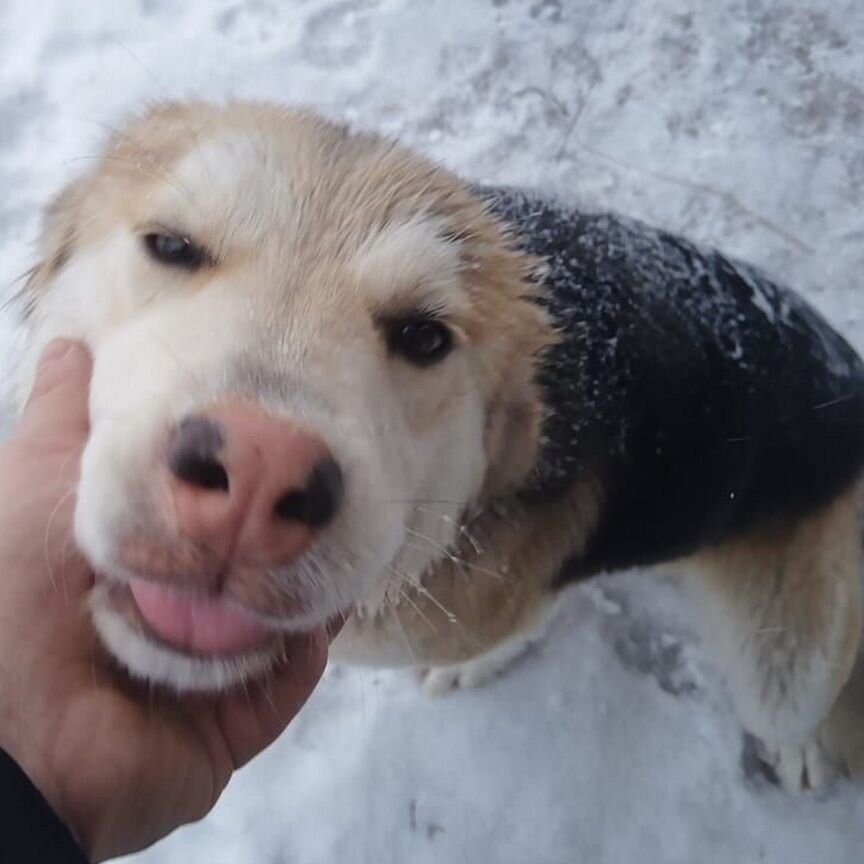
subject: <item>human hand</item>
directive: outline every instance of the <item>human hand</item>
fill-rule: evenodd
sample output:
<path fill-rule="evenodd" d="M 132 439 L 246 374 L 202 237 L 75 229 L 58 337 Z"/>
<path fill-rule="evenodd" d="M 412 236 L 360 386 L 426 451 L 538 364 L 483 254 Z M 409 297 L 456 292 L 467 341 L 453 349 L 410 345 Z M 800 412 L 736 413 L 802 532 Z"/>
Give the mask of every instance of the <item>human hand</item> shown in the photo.
<path fill-rule="evenodd" d="M 96 641 L 85 602 L 93 574 L 73 546 L 72 523 L 79 461 L 88 433 L 87 392 L 91 366 L 86 349 L 74 343 L 58 342 L 50 346 L 40 365 L 33 391 L 21 420 L 0 451 L 0 745 L 19 763 L 94 861 L 142 849 L 183 824 L 203 817 L 214 805 L 234 771 L 272 742 L 299 710 L 318 681 L 327 660 L 328 637 L 324 629 L 286 639 L 286 663 L 265 682 L 217 697 L 176 697 L 142 690 L 119 674 Z"/>

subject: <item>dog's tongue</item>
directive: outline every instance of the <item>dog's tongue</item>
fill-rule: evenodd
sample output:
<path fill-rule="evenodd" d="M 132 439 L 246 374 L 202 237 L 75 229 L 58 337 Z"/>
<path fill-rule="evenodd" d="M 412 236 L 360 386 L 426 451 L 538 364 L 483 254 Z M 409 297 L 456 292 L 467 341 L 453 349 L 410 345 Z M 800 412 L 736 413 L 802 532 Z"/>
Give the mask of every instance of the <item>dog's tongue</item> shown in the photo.
<path fill-rule="evenodd" d="M 129 586 L 138 609 L 149 626 L 160 638 L 180 648 L 206 654 L 230 654 L 252 649 L 267 641 L 273 635 L 271 631 L 239 607 L 223 599 L 208 598 L 147 581 L 133 580 Z"/>

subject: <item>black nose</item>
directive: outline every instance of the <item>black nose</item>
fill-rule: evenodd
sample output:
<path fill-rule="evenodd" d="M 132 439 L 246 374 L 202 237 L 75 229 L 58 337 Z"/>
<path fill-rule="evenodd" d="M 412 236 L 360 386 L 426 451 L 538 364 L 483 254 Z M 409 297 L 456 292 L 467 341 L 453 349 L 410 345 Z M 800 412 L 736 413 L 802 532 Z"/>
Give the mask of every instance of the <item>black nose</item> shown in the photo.
<path fill-rule="evenodd" d="M 306 484 L 302 489 L 289 491 L 282 495 L 275 504 L 274 511 L 279 518 L 291 521 L 298 521 L 313 527 L 322 527 L 333 519 L 341 503 L 344 493 L 344 480 L 341 468 L 333 458 L 327 456 L 316 464 Z"/>
<path fill-rule="evenodd" d="M 217 456 L 224 443 L 223 432 L 217 423 L 204 417 L 191 416 L 184 419 L 176 428 L 174 436 L 169 448 L 168 461 L 172 473 L 180 480 L 190 485 L 208 490 L 229 491 L 229 475 Z"/>

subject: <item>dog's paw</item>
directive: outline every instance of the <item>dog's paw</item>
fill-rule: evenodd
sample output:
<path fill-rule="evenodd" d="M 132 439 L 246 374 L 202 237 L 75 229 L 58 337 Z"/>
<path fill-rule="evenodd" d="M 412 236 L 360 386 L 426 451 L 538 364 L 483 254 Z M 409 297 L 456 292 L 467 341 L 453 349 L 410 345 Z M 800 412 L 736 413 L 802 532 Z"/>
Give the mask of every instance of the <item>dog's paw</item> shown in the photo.
<path fill-rule="evenodd" d="M 506 672 L 528 652 L 537 642 L 538 638 L 519 637 L 510 639 L 488 652 L 465 662 L 449 666 L 434 667 L 421 671 L 421 677 L 424 691 L 431 696 L 441 696 L 458 689 L 472 689 L 486 685 Z"/>
<path fill-rule="evenodd" d="M 783 787 L 789 791 L 796 792 L 808 791 L 821 792 L 829 787 L 838 774 L 837 766 L 833 763 L 818 742 L 814 740 L 802 746 L 792 746 L 782 747 L 777 750 L 774 759 L 773 766 Z"/>
<path fill-rule="evenodd" d="M 840 773 L 838 765 L 831 759 L 816 739 L 801 745 L 780 744 L 773 746 L 759 741 L 757 745 L 758 758 L 766 765 L 768 775 L 787 791 L 794 793 L 811 792 L 820 793 L 826 790 Z"/>
<path fill-rule="evenodd" d="M 423 689 L 429 696 L 438 697 L 459 689 L 473 689 L 485 685 L 502 673 L 505 669 L 479 668 L 471 661 L 461 664 L 444 667 L 435 667 L 424 670 L 421 675 Z"/>

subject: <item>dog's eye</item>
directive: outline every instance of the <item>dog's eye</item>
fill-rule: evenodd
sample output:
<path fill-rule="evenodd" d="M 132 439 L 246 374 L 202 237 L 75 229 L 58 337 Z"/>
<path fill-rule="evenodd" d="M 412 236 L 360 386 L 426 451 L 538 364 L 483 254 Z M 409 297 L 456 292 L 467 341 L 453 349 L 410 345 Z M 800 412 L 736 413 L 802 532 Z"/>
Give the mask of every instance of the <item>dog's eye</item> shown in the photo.
<path fill-rule="evenodd" d="M 143 236 L 143 242 L 148 253 L 155 261 L 170 266 L 181 267 L 191 270 L 196 270 L 204 264 L 206 256 L 202 249 L 187 238 L 177 235 L 157 233 L 149 233 Z"/>
<path fill-rule="evenodd" d="M 388 326 L 387 339 L 390 350 L 417 366 L 429 366 L 441 360 L 450 352 L 453 345 L 453 338 L 450 329 L 441 321 L 428 317 L 417 317 L 394 321 Z"/>

